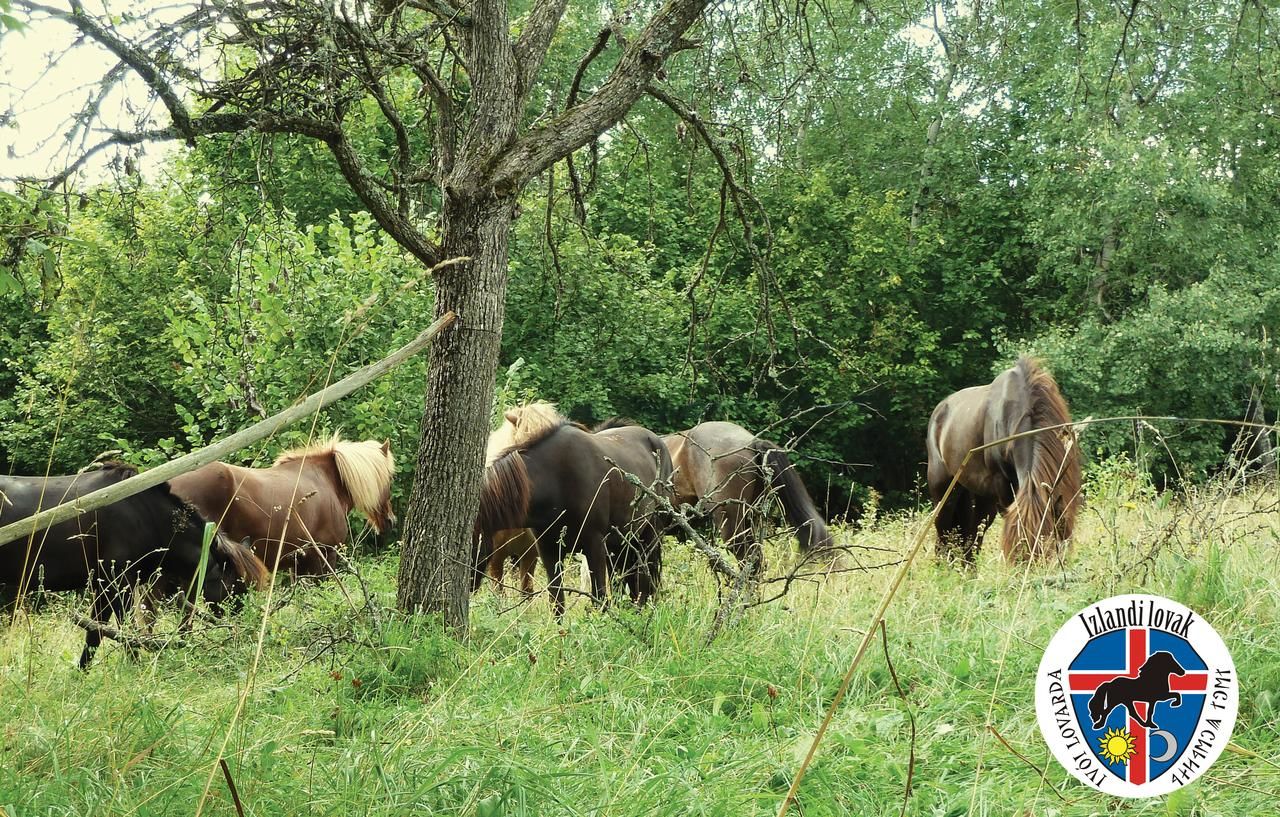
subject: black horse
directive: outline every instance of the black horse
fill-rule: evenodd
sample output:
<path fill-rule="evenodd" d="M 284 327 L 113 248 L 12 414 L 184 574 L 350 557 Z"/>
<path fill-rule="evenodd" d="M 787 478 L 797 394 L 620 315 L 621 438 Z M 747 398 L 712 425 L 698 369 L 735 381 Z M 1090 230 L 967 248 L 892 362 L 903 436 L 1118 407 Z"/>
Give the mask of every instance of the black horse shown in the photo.
<path fill-rule="evenodd" d="M 105 625 L 113 614 L 124 623 L 141 585 L 151 584 L 154 596 L 185 592 L 192 597 L 202 554 L 205 521 L 195 509 L 171 493 L 167 482 L 139 493 L 20 538 L 0 544 L 0 590 L 20 598 L 31 590 L 76 591 L 88 586 L 92 595 L 92 620 Z M 116 483 L 136 474 L 136 468 L 120 463 L 106 463 L 102 468 L 71 476 L 39 477 L 0 477 L 0 527 L 30 516 L 38 511 Z M 211 546 L 203 584 L 203 598 L 215 607 L 249 586 L 262 586 L 268 575 L 264 564 L 246 547 L 218 534 Z M 101 641 L 100 632 L 89 629 L 79 667 L 86 668 Z"/>
<path fill-rule="evenodd" d="M 586 557 L 594 600 L 605 602 L 610 573 L 622 578 L 634 602 L 642 604 L 656 592 L 661 572 L 661 534 L 667 522 L 653 498 L 626 479 L 632 474 L 659 495 L 667 494 L 672 471 L 670 455 L 656 434 L 639 426 L 607 427 L 593 433 L 551 412 L 534 423 L 524 422 L 513 446 L 500 453 L 487 467 L 477 522 L 476 585 L 483 581 L 482 567 L 491 556 L 494 533 L 532 528 L 548 579 L 548 589 L 557 617 L 563 613 L 562 561 L 567 554 L 581 551 Z M 507 414 L 519 417 L 520 407 Z"/>
<path fill-rule="evenodd" d="M 1152 654 L 1141 667 L 1136 678 L 1118 677 L 1099 685 L 1090 699 L 1088 706 L 1094 729 L 1102 729 L 1112 711 L 1121 706 L 1125 706 L 1131 716 L 1147 729 L 1158 729 L 1153 719 L 1156 702 L 1170 699 L 1173 706 L 1181 706 L 1181 695 L 1170 690 L 1169 674 L 1181 676 L 1186 673 L 1172 654 L 1166 651 L 1159 651 Z M 1136 710 L 1134 703 L 1147 703 L 1148 715 L 1145 720 Z"/>

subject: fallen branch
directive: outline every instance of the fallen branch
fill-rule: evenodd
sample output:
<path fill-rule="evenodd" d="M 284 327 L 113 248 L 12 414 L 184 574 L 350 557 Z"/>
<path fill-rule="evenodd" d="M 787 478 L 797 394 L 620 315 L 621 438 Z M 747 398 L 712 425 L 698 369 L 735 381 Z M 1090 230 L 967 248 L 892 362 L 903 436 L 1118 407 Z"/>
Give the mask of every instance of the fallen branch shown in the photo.
<path fill-rule="evenodd" d="M 735 582 L 739 581 L 741 575 L 740 570 L 732 565 L 721 551 L 706 541 L 693 527 L 683 509 L 676 509 L 670 499 L 643 482 L 634 474 L 628 472 L 611 459 L 606 457 L 606 461 L 629 483 L 635 486 L 656 503 L 658 508 L 678 524 L 695 548 L 706 556 L 712 569 Z M 696 506 L 693 510 L 697 515 L 702 511 Z"/>
<path fill-rule="evenodd" d="M 1070 804 L 1075 802 L 1067 798 L 1054 786 L 1042 769 L 1023 754 L 1015 749 L 998 731 L 993 725 L 988 724 L 988 729 L 998 740 L 1001 744 L 1033 770 L 1042 780 L 1045 785 L 1060 799 L 1065 803 Z"/>
<path fill-rule="evenodd" d="M 905 817 L 912 789 L 916 757 L 917 726 L 915 716 L 908 699 L 900 683 L 889 654 L 887 642 L 887 628 L 885 622 L 882 618 L 880 624 L 880 630 L 885 661 L 895 687 L 906 709 L 910 724 L 911 739 L 908 765 L 904 790 L 904 797 L 899 817 Z"/>
<path fill-rule="evenodd" d="M 92 620 L 81 614 L 73 614 L 72 619 L 75 624 L 88 632 L 97 634 L 116 641 L 129 649 L 156 652 L 171 646 L 184 646 L 185 642 L 180 639 L 168 637 L 126 635 L 119 630 L 106 624 Z"/>
<path fill-rule="evenodd" d="M 245 813 L 239 795 L 238 791 L 225 758 L 219 758 L 219 763 L 232 798 L 238 817 L 244 817 Z"/>

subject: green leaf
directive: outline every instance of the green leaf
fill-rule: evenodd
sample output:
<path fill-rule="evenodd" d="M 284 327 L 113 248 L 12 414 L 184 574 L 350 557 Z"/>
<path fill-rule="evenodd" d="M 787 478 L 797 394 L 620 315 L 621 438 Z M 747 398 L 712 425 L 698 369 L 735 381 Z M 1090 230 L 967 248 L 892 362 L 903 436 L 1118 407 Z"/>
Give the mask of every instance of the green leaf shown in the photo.
<path fill-rule="evenodd" d="M 501 795 L 491 795 L 477 803 L 476 812 L 476 817 L 499 817 L 503 814 L 502 799 Z"/>

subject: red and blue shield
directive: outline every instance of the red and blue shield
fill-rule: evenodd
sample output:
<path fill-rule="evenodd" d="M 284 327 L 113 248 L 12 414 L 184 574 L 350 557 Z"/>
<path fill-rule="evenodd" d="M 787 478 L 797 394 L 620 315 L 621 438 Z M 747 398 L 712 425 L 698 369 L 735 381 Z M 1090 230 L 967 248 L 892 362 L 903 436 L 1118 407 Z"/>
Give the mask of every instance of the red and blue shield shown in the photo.
<path fill-rule="evenodd" d="M 1141 785 L 1158 779 L 1175 765 L 1191 744 L 1205 703 L 1209 682 L 1206 662 L 1185 638 L 1156 628 L 1133 627 L 1110 631 L 1089 640 L 1068 667 L 1069 691 L 1080 730 L 1090 751 L 1109 773 L 1130 784 Z"/>

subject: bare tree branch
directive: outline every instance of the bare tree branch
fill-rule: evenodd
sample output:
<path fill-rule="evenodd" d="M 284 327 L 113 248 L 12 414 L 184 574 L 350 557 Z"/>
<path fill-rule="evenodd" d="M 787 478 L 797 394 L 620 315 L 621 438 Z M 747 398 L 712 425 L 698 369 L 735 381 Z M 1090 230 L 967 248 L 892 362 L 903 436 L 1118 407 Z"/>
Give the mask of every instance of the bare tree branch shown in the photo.
<path fill-rule="evenodd" d="M 172 85 L 149 56 L 88 15 L 79 0 L 69 0 L 70 12 L 26 0 L 18 0 L 19 5 L 33 11 L 40 11 L 58 19 L 64 20 L 86 35 L 106 48 L 128 65 L 155 92 L 167 109 L 177 130 L 190 145 L 194 145 L 195 134 L 191 129 L 191 115 Z"/>
<path fill-rule="evenodd" d="M 500 156 L 488 175 L 487 182 L 496 189 L 514 191 L 552 164 L 617 123 L 631 107 L 671 54 L 694 46 L 682 36 L 701 16 L 710 0 L 673 0 L 655 14 L 643 31 L 627 45 L 624 54 L 605 83 L 589 98 L 521 138 Z"/>
<path fill-rule="evenodd" d="M 557 27 L 569 0 L 537 0 L 533 8 L 525 19 L 524 28 L 514 46 L 514 53 L 518 70 L 517 96 L 518 100 L 525 100 L 542 65 Z"/>

